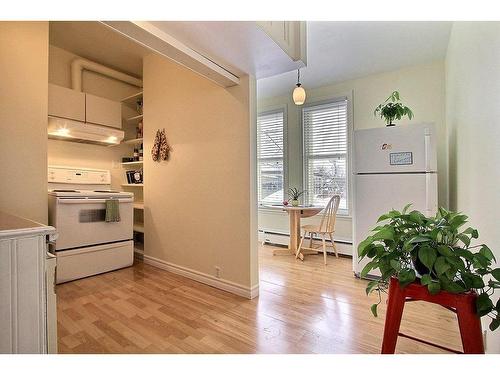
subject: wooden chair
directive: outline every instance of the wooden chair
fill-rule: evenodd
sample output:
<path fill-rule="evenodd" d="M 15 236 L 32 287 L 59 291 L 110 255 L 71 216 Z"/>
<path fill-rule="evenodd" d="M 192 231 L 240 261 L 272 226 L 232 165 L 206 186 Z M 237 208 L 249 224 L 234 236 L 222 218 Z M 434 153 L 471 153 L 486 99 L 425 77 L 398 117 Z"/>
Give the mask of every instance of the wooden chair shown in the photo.
<path fill-rule="evenodd" d="M 326 235 L 328 235 L 331 241 L 331 246 L 333 249 L 337 258 L 338 258 L 338 253 L 333 239 L 333 235 L 335 228 L 336 215 L 340 202 L 340 195 L 334 195 L 328 203 L 323 212 L 323 216 L 319 225 L 305 225 L 301 226 L 303 233 L 298 249 L 296 253 L 296 258 L 303 260 L 303 254 L 300 253 L 302 249 L 317 251 L 323 251 L 324 263 L 326 266 Z M 313 248 L 313 235 L 317 235 L 321 236 L 322 242 L 322 248 Z M 304 242 L 307 232 L 310 236 L 310 244 L 308 248 L 302 246 Z"/>

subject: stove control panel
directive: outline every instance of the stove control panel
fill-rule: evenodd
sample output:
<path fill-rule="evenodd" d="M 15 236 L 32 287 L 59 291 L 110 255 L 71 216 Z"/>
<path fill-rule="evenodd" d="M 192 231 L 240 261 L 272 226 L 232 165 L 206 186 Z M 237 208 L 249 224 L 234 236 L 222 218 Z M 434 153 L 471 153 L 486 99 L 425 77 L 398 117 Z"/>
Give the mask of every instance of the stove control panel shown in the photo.
<path fill-rule="evenodd" d="M 84 168 L 63 167 L 55 166 L 48 166 L 48 182 L 55 183 L 81 184 L 98 185 L 109 185 L 111 182 L 110 170 L 103 170 Z"/>

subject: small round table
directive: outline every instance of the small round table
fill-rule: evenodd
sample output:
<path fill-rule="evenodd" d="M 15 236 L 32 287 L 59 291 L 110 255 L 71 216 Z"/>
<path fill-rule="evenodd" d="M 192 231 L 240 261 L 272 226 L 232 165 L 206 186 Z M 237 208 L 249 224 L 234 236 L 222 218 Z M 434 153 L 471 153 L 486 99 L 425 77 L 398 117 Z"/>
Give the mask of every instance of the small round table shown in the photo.
<path fill-rule="evenodd" d="M 295 255 L 298 249 L 299 244 L 300 240 L 300 219 L 313 216 L 317 214 L 323 210 L 323 207 L 305 206 L 288 206 L 281 205 L 277 206 L 271 206 L 273 209 L 278 207 L 285 211 L 289 214 L 289 226 L 290 236 L 289 245 L 288 249 L 276 249 L 273 251 L 273 255 Z M 303 252 L 305 255 L 312 254 L 316 254 L 317 252 L 309 250 L 305 250 L 300 253 L 301 256 Z"/>

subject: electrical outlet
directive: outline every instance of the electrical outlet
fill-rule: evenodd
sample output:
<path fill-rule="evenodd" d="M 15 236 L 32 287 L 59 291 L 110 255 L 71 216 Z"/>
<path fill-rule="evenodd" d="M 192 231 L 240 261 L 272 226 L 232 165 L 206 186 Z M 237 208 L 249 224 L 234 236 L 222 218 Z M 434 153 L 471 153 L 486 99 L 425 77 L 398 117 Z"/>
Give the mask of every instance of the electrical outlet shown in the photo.
<path fill-rule="evenodd" d="M 218 278 L 222 277 L 220 276 L 221 270 L 219 266 L 215 266 L 215 276 Z"/>

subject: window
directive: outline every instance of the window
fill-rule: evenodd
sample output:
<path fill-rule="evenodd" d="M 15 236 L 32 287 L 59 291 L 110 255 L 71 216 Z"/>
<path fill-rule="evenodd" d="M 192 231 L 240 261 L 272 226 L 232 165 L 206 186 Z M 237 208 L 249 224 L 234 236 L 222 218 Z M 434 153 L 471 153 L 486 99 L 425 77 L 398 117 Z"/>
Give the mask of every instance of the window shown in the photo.
<path fill-rule="evenodd" d="M 283 202 L 284 192 L 284 110 L 268 112 L 259 115 L 257 119 L 257 160 L 258 198 L 259 204 L 275 204 Z"/>
<path fill-rule="evenodd" d="M 333 194 L 339 194 L 341 198 L 339 209 L 339 213 L 348 214 L 348 191 L 347 168 L 348 115 L 347 110 L 347 99 L 341 99 L 324 103 L 308 105 L 302 109 L 302 119 L 304 142 L 304 182 L 307 203 L 324 207 Z"/>

